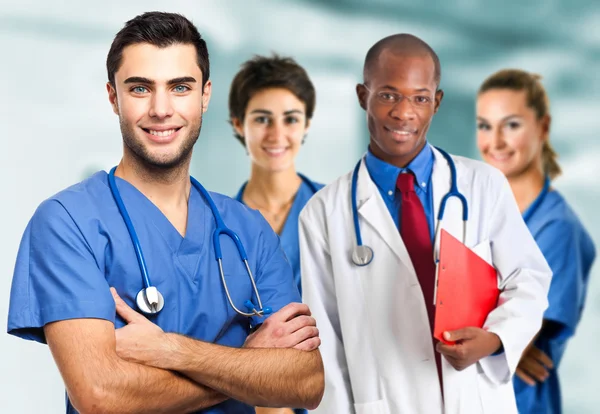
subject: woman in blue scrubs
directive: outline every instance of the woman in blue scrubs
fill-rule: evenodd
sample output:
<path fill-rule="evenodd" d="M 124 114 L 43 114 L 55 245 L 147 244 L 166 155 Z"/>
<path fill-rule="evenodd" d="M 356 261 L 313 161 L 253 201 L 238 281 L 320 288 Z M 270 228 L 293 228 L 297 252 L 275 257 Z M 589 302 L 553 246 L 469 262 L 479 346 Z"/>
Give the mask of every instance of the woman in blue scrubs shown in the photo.
<path fill-rule="evenodd" d="M 306 203 L 324 185 L 316 183 L 296 171 L 295 161 L 309 128 L 315 105 L 315 89 L 305 70 L 292 59 L 277 56 L 269 57 L 257 56 L 243 64 L 241 69 L 233 79 L 229 95 L 230 121 L 234 129 L 234 135 L 244 146 L 251 160 L 250 178 L 241 187 L 236 196 L 237 200 L 260 212 L 280 238 L 283 249 L 293 269 L 295 283 L 301 293 L 298 223 L 299 214 Z M 257 408 L 257 414 L 270 414 L 290 412 L 290 409 L 275 409 Z"/>
<path fill-rule="evenodd" d="M 300 291 L 300 266 L 298 240 L 298 217 L 305 204 L 323 185 L 314 182 L 296 171 L 295 161 L 308 131 L 315 106 L 315 89 L 305 70 L 290 58 L 258 56 L 244 63 L 232 82 L 229 97 L 230 120 L 236 137 L 244 146 L 251 159 L 250 179 L 239 189 L 236 199 L 261 212 L 276 233 L 280 236 L 283 248 L 294 272 L 294 279 Z"/>
<path fill-rule="evenodd" d="M 477 101 L 477 144 L 484 160 L 502 171 L 508 179 L 525 221 L 553 271 L 553 277 L 549 293 L 549 306 L 544 316 L 542 328 L 524 353 L 517 368 L 514 385 L 519 413 L 561 413 L 561 396 L 557 370 L 568 341 L 574 334 L 584 306 L 590 269 L 595 257 L 595 246 L 588 233 L 563 196 L 551 186 L 551 181 L 561 173 L 554 151 L 549 143 L 550 119 L 548 98 L 538 76 L 519 70 L 502 70 L 489 77 L 480 88 Z"/>

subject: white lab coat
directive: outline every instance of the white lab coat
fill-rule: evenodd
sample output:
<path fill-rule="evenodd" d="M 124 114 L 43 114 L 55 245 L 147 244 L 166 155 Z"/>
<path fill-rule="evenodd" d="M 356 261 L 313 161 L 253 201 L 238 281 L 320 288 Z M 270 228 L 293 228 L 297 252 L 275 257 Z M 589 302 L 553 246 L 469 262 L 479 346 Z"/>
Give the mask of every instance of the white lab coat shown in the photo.
<path fill-rule="evenodd" d="M 504 354 L 487 357 L 459 373 L 442 357 L 444 404 L 440 390 L 425 302 L 415 271 L 405 246 L 386 206 L 363 161 L 359 171 L 357 190 L 357 203 L 363 242 L 374 250 L 374 259 L 368 266 L 358 267 L 350 259 L 356 242 L 351 206 L 351 173 L 341 177 L 312 197 L 300 216 L 300 242 L 303 301 L 308 304 L 317 322 L 322 342 L 321 351 L 325 368 L 325 396 L 316 412 L 331 414 L 414 414 L 517 413 L 511 378 L 524 349 L 541 326 L 552 272 L 523 221 L 507 181 L 500 172 L 481 162 L 455 156 L 458 187 L 467 200 L 469 209 L 465 243 L 498 269 L 501 294 L 498 307 L 488 316 L 484 328 L 499 335 L 504 347 Z M 436 221 L 441 199 L 449 190 L 451 177 L 448 163 L 439 151 L 434 149 L 435 161 L 432 175 L 433 199 Z M 461 204 L 456 198 L 450 198 L 441 226 L 462 241 Z"/>

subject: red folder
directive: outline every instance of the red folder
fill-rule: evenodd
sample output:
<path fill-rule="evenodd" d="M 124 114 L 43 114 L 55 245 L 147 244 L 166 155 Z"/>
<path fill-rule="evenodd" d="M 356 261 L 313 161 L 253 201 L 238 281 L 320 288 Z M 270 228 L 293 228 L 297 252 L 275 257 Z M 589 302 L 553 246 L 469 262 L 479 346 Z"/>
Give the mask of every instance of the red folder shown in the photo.
<path fill-rule="evenodd" d="M 450 331 L 467 327 L 482 327 L 488 315 L 497 305 L 499 293 L 496 270 L 484 260 L 448 232 L 442 229 L 441 233 L 439 263 L 437 278 L 437 291 L 435 301 L 436 307 L 435 314 L 434 337 L 445 343 L 452 343 L 443 339 L 442 335 L 446 331 Z"/>

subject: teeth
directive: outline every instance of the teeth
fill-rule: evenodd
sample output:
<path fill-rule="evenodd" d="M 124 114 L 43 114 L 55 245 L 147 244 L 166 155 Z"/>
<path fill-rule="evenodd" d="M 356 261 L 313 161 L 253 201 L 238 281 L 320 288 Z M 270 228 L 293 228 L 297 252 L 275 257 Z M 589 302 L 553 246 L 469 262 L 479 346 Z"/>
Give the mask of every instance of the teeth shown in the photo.
<path fill-rule="evenodd" d="M 271 154 L 276 155 L 282 154 L 285 150 L 285 148 L 282 148 L 278 149 L 265 149 L 265 151 Z"/>
<path fill-rule="evenodd" d="M 403 135 L 410 135 L 411 133 L 411 132 L 403 130 L 397 130 L 389 128 L 388 128 L 390 131 L 396 134 Z"/>
<path fill-rule="evenodd" d="M 497 159 L 495 160 L 501 161 L 505 160 L 509 158 L 509 155 L 492 155 L 492 158 Z"/>
<path fill-rule="evenodd" d="M 155 136 L 162 137 L 166 137 L 172 135 L 174 132 L 175 134 L 175 129 L 170 129 L 172 130 L 161 131 L 149 130 L 149 133 Z"/>

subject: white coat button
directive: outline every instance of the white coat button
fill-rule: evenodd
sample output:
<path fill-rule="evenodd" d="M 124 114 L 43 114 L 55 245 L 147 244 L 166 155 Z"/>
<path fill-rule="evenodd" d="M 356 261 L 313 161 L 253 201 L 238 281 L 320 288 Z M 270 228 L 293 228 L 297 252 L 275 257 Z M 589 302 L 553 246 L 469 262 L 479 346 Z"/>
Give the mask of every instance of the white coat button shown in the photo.
<path fill-rule="evenodd" d="M 391 189 L 389 192 L 388 190 L 388 195 L 391 196 L 393 195 L 393 191 Z"/>
<path fill-rule="evenodd" d="M 427 183 L 423 182 L 421 183 L 422 187 L 425 187 L 427 185 L 425 184 Z"/>

